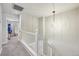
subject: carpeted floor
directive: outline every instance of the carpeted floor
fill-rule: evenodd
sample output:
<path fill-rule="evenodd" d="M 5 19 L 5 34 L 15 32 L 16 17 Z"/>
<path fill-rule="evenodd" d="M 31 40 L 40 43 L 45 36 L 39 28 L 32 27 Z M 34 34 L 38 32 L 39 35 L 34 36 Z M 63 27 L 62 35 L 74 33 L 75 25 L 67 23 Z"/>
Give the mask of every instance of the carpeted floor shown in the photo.
<path fill-rule="evenodd" d="M 2 51 L 1 56 L 30 56 L 30 55 L 25 49 L 21 43 L 21 41 L 20 43 L 17 39 L 17 37 L 12 37 L 11 40 L 7 41 L 9 42 L 1 47 L 3 47 Z"/>

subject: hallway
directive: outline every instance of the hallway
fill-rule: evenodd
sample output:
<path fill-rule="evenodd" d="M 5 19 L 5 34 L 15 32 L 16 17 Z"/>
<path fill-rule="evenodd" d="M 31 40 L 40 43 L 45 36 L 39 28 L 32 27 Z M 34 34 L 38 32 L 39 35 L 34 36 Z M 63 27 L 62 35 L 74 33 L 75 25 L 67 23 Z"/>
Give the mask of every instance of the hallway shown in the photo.
<path fill-rule="evenodd" d="M 17 39 L 17 37 L 12 37 L 12 39 L 8 41 L 8 42 L 5 46 L 5 44 L 1 47 L 3 48 L 1 56 L 30 56 L 30 55 L 25 49 L 22 45 Z"/>
<path fill-rule="evenodd" d="M 1 56 L 79 56 L 79 3 L 65 3 L 67 4 L 63 3 L 2 3 L 0 6 L 0 17 L 1 15 L 0 20 L 0 52 Z M 9 38 L 12 37 L 11 40 L 6 39 Z M 16 36 L 14 37 L 11 36 Z M 19 39 L 21 40 L 18 40 Z"/>

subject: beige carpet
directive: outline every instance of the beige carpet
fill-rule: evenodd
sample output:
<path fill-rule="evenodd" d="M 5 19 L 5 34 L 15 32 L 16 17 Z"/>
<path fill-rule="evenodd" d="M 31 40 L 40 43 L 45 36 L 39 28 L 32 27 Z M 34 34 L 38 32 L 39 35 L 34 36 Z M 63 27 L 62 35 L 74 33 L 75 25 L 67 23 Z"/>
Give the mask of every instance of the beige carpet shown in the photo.
<path fill-rule="evenodd" d="M 21 43 L 21 41 L 20 43 L 17 39 L 17 37 L 12 37 L 11 40 L 7 41 L 9 42 L 1 47 L 3 47 L 2 51 L 1 56 L 30 56 L 30 55 L 25 49 Z"/>

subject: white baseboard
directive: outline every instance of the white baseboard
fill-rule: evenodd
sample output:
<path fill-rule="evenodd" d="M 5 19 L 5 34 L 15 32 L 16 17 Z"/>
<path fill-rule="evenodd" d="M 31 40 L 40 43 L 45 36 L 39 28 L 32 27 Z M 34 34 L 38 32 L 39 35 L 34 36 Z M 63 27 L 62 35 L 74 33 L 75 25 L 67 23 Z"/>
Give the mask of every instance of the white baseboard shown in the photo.
<path fill-rule="evenodd" d="M 1 56 L 2 49 L 1 47 L 0 50 L 0 54 Z"/>
<path fill-rule="evenodd" d="M 28 46 L 29 45 L 24 42 L 25 41 L 20 40 L 20 41 L 24 46 L 24 47 L 31 56 L 37 56 L 37 54 Z"/>

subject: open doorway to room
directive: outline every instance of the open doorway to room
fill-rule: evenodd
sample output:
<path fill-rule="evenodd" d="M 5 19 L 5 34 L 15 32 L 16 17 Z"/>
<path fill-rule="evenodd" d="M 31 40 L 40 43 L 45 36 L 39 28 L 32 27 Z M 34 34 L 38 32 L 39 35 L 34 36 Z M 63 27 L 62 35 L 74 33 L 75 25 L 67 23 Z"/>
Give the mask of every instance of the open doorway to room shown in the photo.
<path fill-rule="evenodd" d="M 16 18 L 8 18 L 7 16 L 7 31 L 8 37 L 7 35 L 9 41 L 12 37 L 18 37 L 19 31 L 19 18 L 14 19 Z"/>
<path fill-rule="evenodd" d="M 18 21 L 11 21 L 7 20 L 7 25 L 8 31 L 7 29 L 8 33 L 8 39 L 10 39 L 10 38 L 18 35 Z"/>

